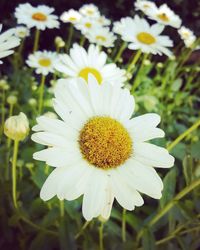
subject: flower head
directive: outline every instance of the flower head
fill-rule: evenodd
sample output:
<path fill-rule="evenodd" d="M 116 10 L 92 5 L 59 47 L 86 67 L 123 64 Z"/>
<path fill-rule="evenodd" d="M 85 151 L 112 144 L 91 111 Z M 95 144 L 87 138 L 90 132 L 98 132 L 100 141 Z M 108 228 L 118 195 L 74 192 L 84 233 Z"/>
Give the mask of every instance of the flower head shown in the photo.
<path fill-rule="evenodd" d="M 24 26 L 19 26 L 15 28 L 15 36 L 22 39 L 30 35 L 30 32 L 28 28 Z"/>
<path fill-rule="evenodd" d="M 24 140 L 27 136 L 29 132 L 29 122 L 25 114 L 21 112 L 20 113 L 18 116 L 12 116 L 8 118 L 5 122 L 4 127 L 4 134 L 8 137 L 13 140 L 17 140 L 20 141 Z"/>
<path fill-rule="evenodd" d="M 0 58 L 3 58 L 8 56 L 14 53 L 14 51 L 12 49 L 16 47 L 20 44 L 20 39 L 15 36 L 15 29 L 13 28 L 14 29 L 10 29 L 0 34 Z M 0 33 L 2 29 L 2 25 L 0 25 Z M 1 59 L 0 61 L 0 65 L 2 63 Z"/>
<path fill-rule="evenodd" d="M 156 8 L 157 8 L 154 2 L 143 0 L 137 0 L 135 3 L 136 10 L 140 10 L 145 13 L 148 11 L 149 12 L 155 9 Z"/>
<path fill-rule="evenodd" d="M 39 74 L 47 75 L 49 73 L 53 73 L 55 69 L 54 66 L 55 66 L 55 62 L 57 58 L 57 54 L 55 52 L 47 51 L 37 51 L 33 54 L 29 55 L 29 56 L 26 62 L 28 66 L 36 69 L 36 73 Z"/>
<path fill-rule="evenodd" d="M 75 78 L 80 77 L 87 81 L 89 74 L 92 74 L 97 80 L 99 84 L 104 82 L 108 82 L 114 85 L 118 85 L 122 86 L 126 79 L 125 76 L 125 71 L 118 68 L 114 63 L 106 64 L 107 56 L 105 52 L 99 50 L 98 46 L 90 45 L 87 51 L 82 47 L 77 44 L 74 44 L 70 51 L 70 55 L 65 54 L 61 55 L 59 61 L 55 64 L 55 68 L 59 71 L 63 73 L 66 77 Z"/>
<path fill-rule="evenodd" d="M 179 34 L 184 43 L 187 48 L 191 48 L 192 46 L 196 40 L 196 36 L 194 35 L 193 31 L 183 26 L 178 30 L 178 32 Z"/>
<path fill-rule="evenodd" d="M 160 123 L 160 116 L 156 114 L 148 114 L 130 119 L 134 110 L 134 99 L 127 89 L 121 89 L 120 86 L 114 86 L 110 84 L 105 84 L 99 85 L 95 78 L 90 75 L 87 85 L 82 79 L 75 79 L 69 83 L 68 80 L 59 80 L 55 92 L 54 109 L 62 120 L 48 118 L 43 116 L 37 118 L 38 124 L 32 129 L 37 132 L 31 138 L 36 142 L 50 147 L 34 154 L 34 159 L 44 161 L 49 165 L 55 167 L 42 187 L 40 195 L 43 200 L 48 200 L 56 195 L 60 199 L 73 200 L 83 195 L 83 203 L 82 208 L 83 214 L 86 220 L 90 220 L 95 217 L 100 216 L 105 219 L 109 218 L 114 199 L 116 199 L 121 206 L 128 210 L 133 210 L 136 206 L 140 206 L 144 203 L 141 192 L 153 198 L 157 199 L 161 198 L 161 192 L 163 188 L 162 180 L 156 172 L 154 167 L 168 168 L 173 166 L 174 162 L 174 158 L 168 154 L 167 150 L 147 142 L 150 139 L 164 137 L 164 132 L 156 126 Z"/>
<path fill-rule="evenodd" d="M 80 13 L 84 16 L 91 18 L 96 18 L 100 16 L 100 14 L 98 8 L 98 7 L 93 4 L 86 4 L 82 6 L 79 10 Z"/>
<path fill-rule="evenodd" d="M 52 14 L 52 13 L 54 10 L 54 8 L 51 8 L 45 5 L 38 5 L 37 7 L 33 7 L 31 4 L 27 3 L 25 4 L 21 4 L 16 8 L 15 12 L 15 16 L 17 19 L 18 24 L 24 24 L 29 28 L 35 27 L 40 30 L 45 30 L 46 28 L 50 29 L 59 27 L 58 17 L 57 16 Z"/>
<path fill-rule="evenodd" d="M 70 10 L 63 12 L 61 16 L 60 15 L 60 20 L 65 23 L 70 23 L 74 24 L 79 22 L 82 16 L 81 15 L 79 12 L 73 9 L 70 9 Z"/>

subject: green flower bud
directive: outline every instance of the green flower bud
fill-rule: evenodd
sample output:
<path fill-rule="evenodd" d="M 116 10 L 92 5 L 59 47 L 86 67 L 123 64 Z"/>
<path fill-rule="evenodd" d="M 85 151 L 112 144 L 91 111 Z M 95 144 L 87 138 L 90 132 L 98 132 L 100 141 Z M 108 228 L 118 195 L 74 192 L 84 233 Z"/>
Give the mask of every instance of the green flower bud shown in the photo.
<path fill-rule="evenodd" d="M 8 104 L 13 105 L 17 103 L 17 97 L 13 95 L 11 95 L 7 97 L 7 100 Z"/>

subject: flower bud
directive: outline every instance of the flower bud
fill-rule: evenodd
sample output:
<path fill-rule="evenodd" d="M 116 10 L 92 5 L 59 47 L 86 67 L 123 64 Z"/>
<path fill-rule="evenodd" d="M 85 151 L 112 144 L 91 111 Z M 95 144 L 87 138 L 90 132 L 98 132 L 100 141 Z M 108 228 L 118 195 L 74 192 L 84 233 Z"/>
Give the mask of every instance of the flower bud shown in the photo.
<path fill-rule="evenodd" d="M 61 48 L 65 46 L 65 43 L 61 37 L 57 36 L 55 39 L 55 41 L 56 47 Z"/>
<path fill-rule="evenodd" d="M 34 98 L 30 98 L 28 101 L 28 103 L 29 105 L 34 107 L 35 106 L 37 105 L 37 100 Z"/>
<path fill-rule="evenodd" d="M 7 103 L 11 105 L 13 105 L 17 103 L 17 97 L 13 95 L 11 95 L 7 97 Z"/>
<path fill-rule="evenodd" d="M 27 136 L 29 132 L 29 122 L 25 114 L 21 112 L 20 113 L 18 116 L 12 116 L 8 118 L 5 122 L 4 127 L 4 134 L 11 139 L 20 141 L 25 139 Z"/>

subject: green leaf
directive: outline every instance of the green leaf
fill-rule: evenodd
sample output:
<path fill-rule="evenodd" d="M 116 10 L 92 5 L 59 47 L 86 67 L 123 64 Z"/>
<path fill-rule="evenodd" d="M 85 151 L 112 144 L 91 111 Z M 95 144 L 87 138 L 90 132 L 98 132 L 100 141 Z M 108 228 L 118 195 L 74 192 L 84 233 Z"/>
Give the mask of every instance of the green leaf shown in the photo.
<path fill-rule="evenodd" d="M 197 142 L 191 145 L 191 153 L 192 157 L 193 157 L 200 160 L 200 141 Z"/>
<path fill-rule="evenodd" d="M 142 239 L 142 242 L 143 250 L 154 250 L 156 249 L 155 240 L 154 236 L 151 230 L 147 228 L 144 231 Z"/>

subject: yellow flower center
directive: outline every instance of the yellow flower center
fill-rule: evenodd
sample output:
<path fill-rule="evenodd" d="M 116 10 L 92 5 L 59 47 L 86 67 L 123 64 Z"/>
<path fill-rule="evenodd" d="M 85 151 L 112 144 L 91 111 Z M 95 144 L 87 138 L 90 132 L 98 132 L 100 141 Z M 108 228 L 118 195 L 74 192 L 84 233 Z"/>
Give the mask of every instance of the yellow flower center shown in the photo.
<path fill-rule="evenodd" d="M 95 117 L 89 120 L 84 126 L 80 132 L 79 140 L 79 144 L 81 152 L 83 156 L 88 162 L 96 167 L 104 169 L 116 168 L 122 164 L 131 156 L 132 150 L 132 141 L 130 135 L 126 129 L 121 123 L 114 119 L 109 117 L 104 116 L 102 117 Z"/>
<path fill-rule="evenodd" d="M 148 9 L 150 6 L 151 5 L 145 4 L 142 6 L 146 9 Z"/>
<path fill-rule="evenodd" d="M 78 76 L 81 77 L 87 81 L 88 81 L 88 75 L 90 74 L 94 75 L 100 85 L 102 81 L 102 77 L 99 71 L 94 68 L 87 67 L 85 68 L 84 68 L 80 71 Z"/>
<path fill-rule="evenodd" d="M 101 41 L 104 42 L 106 41 L 106 37 L 99 35 L 95 37 L 97 38 L 96 39 Z"/>
<path fill-rule="evenodd" d="M 69 21 L 73 21 L 71 22 L 76 21 L 77 21 L 77 18 L 75 17 L 71 17 L 70 16 Z"/>
<path fill-rule="evenodd" d="M 156 40 L 151 34 L 144 32 L 142 32 L 137 35 L 137 39 L 142 43 L 149 45 L 150 45 L 156 42 Z"/>
<path fill-rule="evenodd" d="M 90 15 L 91 15 L 95 12 L 92 10 L 87 10 L 87 14 Z"/>
<path fill-rule="evenodd" d="M 160 13 L 162 14 L 158 14 L 157 17 L 161 20 L 165 22 L 169 22 L 169 18 L 168 17 L 165 13 Z"/>
<path fill-rule="evenodd" d="M 43 58 L 39 59 L 39 64 L 44 67 L 47 67 L 51 65 L 51 60 L 47 58 Z"/>
<path fill-rule="evenodd" d="M 85 23 L 85 27 L 90 28 L 92 27 L 92 24 L 88 22 L 89 23 Z"/>
<path fill-rule="evenodd" d="M 32 20 L 33 19 L 37 21 L 46 21 L 47 20 L 47 16 L 44 14 L 40 12 L 36 12 L 38 13 L 34 13 L 32 16 Z"/>

